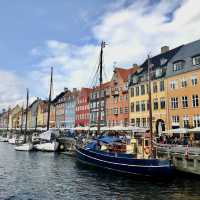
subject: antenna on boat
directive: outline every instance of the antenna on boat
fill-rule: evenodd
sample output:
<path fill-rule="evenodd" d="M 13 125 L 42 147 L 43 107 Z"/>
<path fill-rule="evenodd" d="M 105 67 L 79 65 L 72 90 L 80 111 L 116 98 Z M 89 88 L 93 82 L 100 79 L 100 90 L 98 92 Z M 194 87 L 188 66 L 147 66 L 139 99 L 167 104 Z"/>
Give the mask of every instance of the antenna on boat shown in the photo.
<path fill-rule="evenodd" d="M 148 89 L 149 105 L 149 120 L 150 136 L 150 145 L 151 151 L 150 151 L 152 159 L 154 157 L 153 152 L 153 131 L 152 118 L 153 120 L 152 113 L 152 100 L 151 95 L 152 97 L 151 92 L 151 67 L 152 67 L 150 59 L 150 55 L 148 55 L 148 62 L 147 60 L 148 64 Z"/>
<path fill-rule="evenodd" d="M 47 125 L 47 132 L 49 130 L 49 126 L 50 116 L 50 111 L 51 99 L 52 91 L 53 77 L 53 67 L 51 67 L 51 71 L 50 86 L 49 95 L 48 106 L 48 110 Z"/>
<path fill-rule="evenodd" d="M 102 89 L 102 84 L 103 80 L 102 76 L 103 60 L 103 47 L 104 49 L 106 44 L 103 40 L 101 43 L 100 59 L 99 62 L 99 84 L 100 82 L 99 87 L 99 99 L 98 112 L 98 116 L 97 131 L 97 135 L 101 134 L 100 133 L 101 121 L 101 98 L 102 94 L 101 96 L 102 92 L 101 93 Z"/>

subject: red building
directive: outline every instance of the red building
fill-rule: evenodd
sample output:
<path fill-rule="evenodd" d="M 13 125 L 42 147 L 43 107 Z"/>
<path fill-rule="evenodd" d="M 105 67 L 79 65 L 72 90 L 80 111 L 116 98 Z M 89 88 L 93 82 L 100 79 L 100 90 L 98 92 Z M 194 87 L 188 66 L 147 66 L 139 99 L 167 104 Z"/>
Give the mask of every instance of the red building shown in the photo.
<path fill-rule="evenodd" d="M 77 96 L 76 110 L 75 117 L 76 115 L 75 124 L 76 128 L 78 126 L 89 126 L 89 113 L 90 115 L 89 110 L 90 112 L 89 107 L 89 100 L 90 92 L 93 90 L 89 88 L 82 88 L 80 92 L 79 93 L 78 98 Z"/>

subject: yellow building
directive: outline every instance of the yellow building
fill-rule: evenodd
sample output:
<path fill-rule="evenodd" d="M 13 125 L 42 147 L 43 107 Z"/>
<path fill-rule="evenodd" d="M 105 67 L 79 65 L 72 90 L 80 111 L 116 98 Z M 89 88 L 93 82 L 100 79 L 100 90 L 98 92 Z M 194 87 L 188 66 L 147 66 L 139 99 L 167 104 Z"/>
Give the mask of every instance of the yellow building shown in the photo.
<path fill-rule="evenodd" d="M 161 48 L 161 53 L 151 58 L 150 59 L 151 66 L 150 70 L 151 86 L 152 117 L 153 116 L 152 122 L 153 128 L 153 132 L 157 134 L 161 134 L 161 132 L 165 130 L 166 125 L 167 121 L 166 114 L 167 114 L 166 103 L 167 96 L 166 87 L 167 82 L 165 78 L 166 74 L 167 64 L 170 59 L 177 53 L 180 47 L 170 50 L 166 46 Z M 139 127 L 149 127 L 149 101 L 148 88 L 149 90 L 148 81 L 148 61 L 146 60 L 140 67 L 136 73 L 130 76 L 129 89 L 129 118 L 130 124 Z"/>

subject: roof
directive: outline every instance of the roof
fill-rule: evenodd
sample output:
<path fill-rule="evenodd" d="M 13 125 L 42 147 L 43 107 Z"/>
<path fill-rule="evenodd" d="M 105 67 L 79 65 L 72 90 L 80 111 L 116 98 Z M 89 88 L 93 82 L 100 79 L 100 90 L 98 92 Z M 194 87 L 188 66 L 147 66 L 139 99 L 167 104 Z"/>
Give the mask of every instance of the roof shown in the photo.
<path fill-rule="evenodd" d="M 60 98 L 65 97 L 63 96 L 69 92 L 69 90 L 65 91 L 64 91 L 57 95 L 52 101 L 52 103 L 56 103 Z"/>
<path fill-rule="evenodd" d="M 115 68 L 114 72 L 119 74 L 125 83 L 128 79 L 128 77 L 130 74 L 134 74 L 137 70 L 139 68 L 135 67 L 132 67 L 127 69 L 125 68 L 117 68 L 119 67 Z"/>
<path fill-rule="evenodd" d="M 110 87 L 110 83 L 111 83 L 109 80 L 108 82 L 102 83 L 102 89 L 104 89 L 108 87 Z M 92 91 L 97 90 L 99 89 L 99 85 L 95 86 L 97 87 L 92 88 Z"/>
<path fill-rule="evenodd" d="M 193 65 L 192 58 L 195 56 L 200 55 L 200 40 L 196 40 L 196 41 L 186 44 L 182 47 L 179 51 L 169 62 L 167 68 L 166 75 L 167 77 L 176 75 L 190 71 L 192 71 L 198 69 L 199 69 L 199 65 Z M 173 63 L 180 60 L 184 61 L 184 64 L 183 69 L 177 71 L 173 71 Z"/>
<path fill-rule="evenodd" d="M 167 64 L 174 55 L 180 50 L 183 45 L 180 46 L 166 52 L 162 53 L 159 54 L 150 58 L 150 61 L 152 65 L 153 63 L 152 69 L 166 66 Z M 148 69 L 148 59 L 144 60 L 146 61 L 139 67 L 143 68 L 143 71 L 147 71 Z"/>

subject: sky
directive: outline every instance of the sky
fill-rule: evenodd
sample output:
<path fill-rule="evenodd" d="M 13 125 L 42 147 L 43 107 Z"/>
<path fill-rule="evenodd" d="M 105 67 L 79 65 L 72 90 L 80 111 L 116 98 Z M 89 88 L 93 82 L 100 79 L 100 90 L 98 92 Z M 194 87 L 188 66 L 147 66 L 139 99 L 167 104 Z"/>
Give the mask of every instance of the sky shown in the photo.
<path fill-rule="evenodd" d="M 92 78 L 97 67 L 101 41 L 103 40 L 108 44 L 104 50 L 104 81 L 108 80 L 112 77 L 113 66 L 127 68 L 131 67 L 134 63 L 141 64 L 146 58 L 148 53 L 152 56 L 160 53 L 160 48 L 167 44 L 171 49 L 184 44 L 200 39 L 200 0 L 86 0 L 41 0 L 0 0 L 0 70 L 0 110 L 4 108 L 12 107 L 19 103 L 25 105 L 26 92 L 26 88 L 29 88 L 31 97 L 29 101 L 33 101 L 35 97 L 47 98 L 50 78 L 50 67 L 53 66 L 54 70 L 54 78 L 53 91 L 54 97 L 65 88 L 64 87 L 72 88 L 91 87 L 94 82 Z"/>

